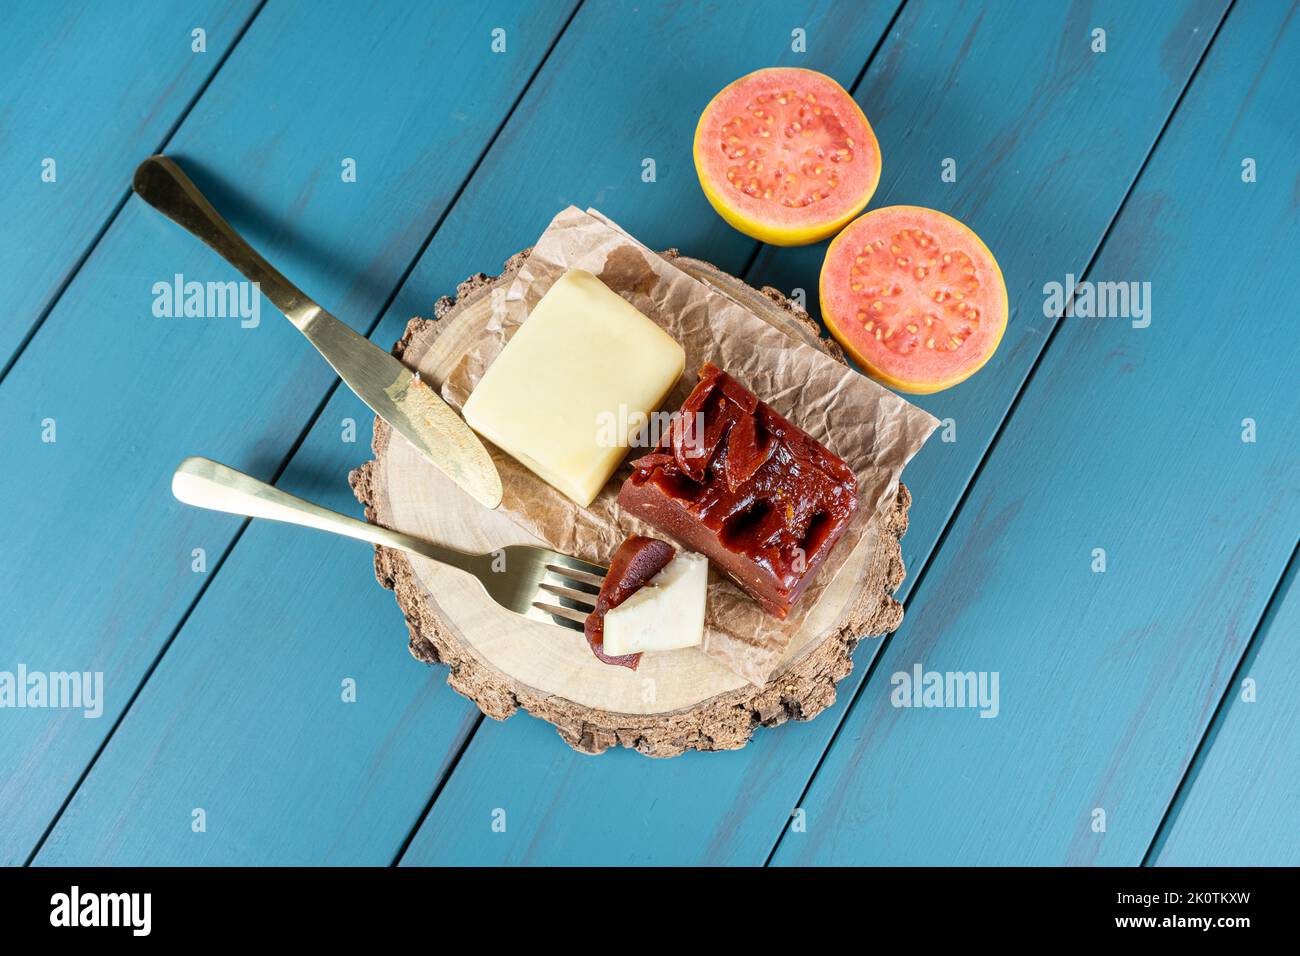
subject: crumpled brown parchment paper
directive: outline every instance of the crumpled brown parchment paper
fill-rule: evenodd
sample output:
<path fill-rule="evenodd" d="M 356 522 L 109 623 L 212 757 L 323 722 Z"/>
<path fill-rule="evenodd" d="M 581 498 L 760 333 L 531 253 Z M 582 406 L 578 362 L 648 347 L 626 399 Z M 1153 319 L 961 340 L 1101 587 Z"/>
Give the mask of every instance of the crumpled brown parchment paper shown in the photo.
<path fill-rule="evenodd" d="M 859 479 L 859 508 L 846 533 L 785 622 L 769 616 L 726 577 L 711 571 L 704 652 L 756 685 L 765 685 L 801 623 L 886 502 L 894 498 L 901 470 L 939 424 L 933 416 L 812 347 L 796 341 L 717 290 L 677 268 L 598 213 L 570 207 L 558 213 L 538 241 L 508 290 L 493 303 L 493 314 L 480 339 L 466 352 L 443 384 L 442 396 L 459 410 L 488 366 L 555 280 L 572 268 L 588 270 L 682 343 L 686 353 L 685 373 L 665 402 L 664 410 L 676 410 L 695 385 L 699 366 L 710 361 L 741 380 L 763 400 L 846 460 Z M 620 542 L 631 534 L 659 535 L 654 529 L 622 512 L 615 500 L 632 461 L 649 450 L 636 447 L 588 509 L 578 506 L 500 450 L 489 445 L 504 484 L 502 511 L 556 550 L 605 565 Z"/>

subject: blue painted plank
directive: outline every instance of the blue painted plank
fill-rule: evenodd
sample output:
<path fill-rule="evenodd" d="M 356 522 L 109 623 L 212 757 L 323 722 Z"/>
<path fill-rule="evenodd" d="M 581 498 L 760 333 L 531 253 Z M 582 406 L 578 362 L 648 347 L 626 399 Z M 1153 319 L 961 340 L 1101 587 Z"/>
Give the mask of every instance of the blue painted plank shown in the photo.
<path fill-rule="evenodd" d="M 448 751 L 463 739 L 477 710 L 444 687 L 446 669 L 417 666 L 403 650 L 406 633 L 391 595 L 374 584 L 367 549 L 352 542 L 329 543 L 301 529 L 263 529 L 254 523 L 236 547 L 81 788 L 36 861 L 43 863 L 182 863 L 202 852 L 202 862 L 371 862 L 393 858 L 433 792 Z M 775 3 L 746 12 L 737 24 L 703 19 L 689 5 L 673 10 L 596 3 L 580 10 L 500 138 L 441 228 L 373 338 L 387 345 L 398 339 L 411 313 L 429 313 L 432 301 L 474 269 L 489 268 L 536 238 L 550 216 L 569 201 L 602 201 L 611 212 L 629 216 L 667 242 L 683 207 L 695 208 L 693 219 L 718 240 L 719 260 L 738 270 L 751 246 L 718 222 L 699 194 L 688 155 L 678 158 L 695 118 L 675 105 L 688 96 L 703 102 L 733 74 L 769 60 L 769 49 L 788 47 L 789 27 L 768 22 L 782 6 Z M 280 484 L 299 493 L 326 494 L 347 511 L 339 462 L 354 466 L 366 457 L 362 446 L 339 447 L 339 422 L 349 414 L 361 422 L 364 443 L 369 419 L 346 392 L 333 397 Z M 262 742 L 268 722 L 293 739 L 293 776 L 244 780 L 249 770 L 274 760 L 274 743 Z M 365 648 L 364 696 L 356 705 L 339 705 L 335 691 L 341 673 L 355 672 L 353 645 Z M 849 79 L 860 66 L 857 42 L 844 41 L 813 61 Z M 191 838 L 188 813 L 204 799 L 219 806 L 201 843 Z M 507 726 L 543 728 L 549 755 L 562 747 L 549 727 L 520 717 Z M 378 764 L 386 783 L 364 792 L 355 776 Z M 881 30 L 891 10 L 859 13 L 851 22 Z M 641 159 L 661 156 L 656 184 L 641 183 Z M 626 114 L 652 117 L 650 138 L 629 128 Z M 397 707 L 412 714 L 398 737 L 387 724 Z M 334 849 L 323 845 L 319 834 L 341 827 L 345 842 Z M 824 4 L 798 22 L 816 30 L 829 10 Z M 256 647 L 273 636 L 289 645 L 259 657 Z M 256 687 L 277 687 L 277 699 L 259 703 Z M 709 62 L 703 75 L 680 68 L 682 62 Z M 332 633 L 302 650 L 318 626 Z M 248 830 L 277 835 L 263 844 L 246 835 Z M 359 722 L 346 737 L 337 732 L 344 720 Z M 284 580 L 294 567 L 305 569 L 288 588 Z M 301 815 L 306 801 L 314 808 L 310 821 Z M 170 520 L 187 520 L 171 508 Z"/>
<path fill-rule="evenodd" d="M 1044 340 L 1049 324 L 1040 317 L 1043 276 L 1082 271 L 1191 72 L 1223 9 L 1221 4 L 1188 3 L 1175 18 L 1154 18 L 1130 4 L 1111 3 L 1088 14 L 1056 5 L 914 3 L 907 5 L 856 95 L 881 139 L 885 172 L 875 205 L 910 202 L 939 206 L 969 221 L 999 253 L 1016 311 L 1000 356 L 975 379 L 924 404 L 942 417 L 957 415 L 959 443 L 945 446 L 935 437 L 904 476 L 916 497 L 907 545 L 914 573 L 918 555 L 929 549 Z M 634 754 L 606 754 L 595 760 L 569 752 L 542 726 L 482 727 L 407 853 L 406 862 L 616 863 L 763 863 L 844 711 L 843 702 L 808 724 L 793 723 L 759 735 L 738 754 L 695 754 L 653 764 Z M 751 278 L 787 288 L 814 288 L 820 260 L 816 252 L 783 250 L 774 258 L 765 252 Z M 1103 21 L 1115 39 L 1104 58 L 1088 53 L 1089 29 Z M 1083 150 L 1072 140 L 1073 130 L 1106 129 L 1106 150 Z M 841 685 L 843 697 L 851 696 L 876 644 L 859 651 L 856 673 Z M 506 808 L 512 824 L 505 835 L 494 833 L 484 820 L 494 807 Z M 954 153 L 960 161 L 957 185 L 940 182 L 940 160 Z M 707 250 L 681 242 L 686 252 L 708 256 Z"/>
<path fill-rule="evenodd" d="M 162 660 L 38 855 L 36 864 L 117 865 L 389 865 L 479 712 L 444 685 L 442 675 L 412 661 L 403 648 L 404 621 L 390 594 L 373 585 L 373 551 L 361 543 L 268 522 L 253 522 Z M 340 390 L 278 484 L 344 514 L 357 511 L 346 476 L 364 450 L 370 413 L 349 390 Z M 347 444 L 346 418 L 359 425 L 360 441 Z M 159 502 L 175 521 L 185 506 Z M 194 832 L 195 811 L 202 811 L 203 831 Z"/>
<path fill-rule="evenodd" d="M 112 213 L 126 195 L 135 163 L 158 148 L 256 10 L 256 0 L 200 0 L 189 4 L 147 4 L 63 3 L 55 9 L 40 3 L 6 3 L 0 37 L 0 188 L 0 301 L 5 302 L 5 318 L 0 324 L 0 369 L 4 369 L 75 270 Z M 194 29 L 203 29 L 204 52 L 195 52 Z"/>
<path fill-rule="evenodd" d="M 1151 325 L 1140 329 L 1128 318 L 1067 317 L 924 579 L 904 629 L 891 641 L 803 801 L 807 831 L 784 833 L 776 863 L 1136 864 L 1141 862 L 1300 535 L 1300 407 L 1295 403 L 1294 348 L 1269 346 L 1292 338 L 1287 292 L 1300 280 L 1300 258 L 1269 254 L 1267 281 L 1260 280 L 1264 252 L 1300 248 L 1294 158 L 1300 151 L 1300 128 L 1279 121 L 1294 101 L 1295 64 L 1300 61 L 1300 18 L 1288 3 L 1258 2 L 1235 6 L 1096 261 L 1095 280 L 1151 283 Z M 926 671 L 999 674 L 1000 713 L 983 720 L 971 709 L 895 707 L 894 680 L 921 665 Z M 1258 162 L 1259 182 L 1243 182 L 1245 158 Z M 1094 549 L 1105 549 L 1106 568 L 1098 574 Z M 1250 441 L 1248 418 L 1258 423 L 1258 440 Z M 1041 271 L 1036 283 L 1064 279 Z"/>
<path fill-rule="evenodd" d="M 560 68 L 546 70 L 457 206 L 395 300 L 391 313 L 405 318 L 428 310 L 428 302 L 477 269 L 493 271 L 509 256 L 533 243 L 558 211 L 568 205 L 597 208 L 654 249 L 676 248 L 738 273 L 758 246 L 725 224 L 710 207 L 698 185 L 691 152 L 695 123 L 711 96 L 736 77 L 766 66 L 800 66 L 824 71 L 848 87 L 898 7 L 893 0 L 845 7 L 825 0 L 797 4 L 772 0 L 729 7 L 725 16 L 714 15 L 693 4 L 659 5 L 607 0 L 582 9 L 554 54 Z M 802 28 L 809 44 L 805 53 L 792 52 L 791 31 Z M 654 182 L 643 181 L 643 162 L 654 159 Z"/>
<path fill-rule="evenodd" d="M 1211 866 L 1300 866 L 1300 702 L 1294 690 L 1300 683 L 1300 590 L 1295 584 L 1300 563 L 1294 560 L 1278 594 L 1254 641 L 1237 683 L 1230 687 L 1226 709 L 1209 734 L 1179 801 L 1175 805 L 1152 860 L 1158 865 Z"/>
<path fill-rule="evenodd" d="M 267 304 L 255 328 L 231 318 L 169 319 L 154 316 L 154 284 L 179 274 L 196 281 L 232 279 L 232 270 L 158 214 L 133 199 L 125 207 L 0 388 L 2 440 L 12 452 L 0 479 L 4 500 L 24 503 L 0 514 L 0 572 L 7 615 L 2 657 L 33 669 L 103 671 L 106 709 L 98 721 L 54 709 L 11 711 L 0 726 L 0 862 L 20 862 L 28 855 L 233 539 L 238 524 L 223 516 L 180 508 L 169 499 L 169 475 L 181 456 L 199 451 L 265 478 L 273 477 L 335 379 L 328 367 Z M 176 135 L 172 149 L 239 229 L 326 307 L 364 331 L 371 326 L 568 17 L 569 9 L 555 5 L 336 2 L 267 6 Z M 492 29 L 506 30 L 507 52 L 492 53 Z M 206 551 L 206 573 L 191 570 L 195 548 Z M 45 419 L 55 421 L 57 443 L 41 441 Z M 356 160 L 356 182 L 342 176 L 347 159 Z"/>

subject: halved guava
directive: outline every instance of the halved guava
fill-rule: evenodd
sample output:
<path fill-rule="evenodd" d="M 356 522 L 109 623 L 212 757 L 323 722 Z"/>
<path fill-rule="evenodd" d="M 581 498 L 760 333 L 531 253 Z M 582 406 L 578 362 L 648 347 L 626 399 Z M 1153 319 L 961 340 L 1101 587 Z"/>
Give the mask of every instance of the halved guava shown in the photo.
<path fill-rule="evenodd" d="M 882 163 L 878 144 L 868 120 L 851 96 L 833 78 L 814 71 L 796 68 L 766 68 L 749 74 L 728 85 L 711 100 L 697 123 L 693 152 L 696 169 L 705 195 L 716 210 L 731 226 L 754 238 L 776 245 L 802 245 L 822 240 L 839 230 L 865 207 L 878 185 Z"/>
<path fill-rule="evenodd" d="M 924 394 L 942 390 L 965 380 L 987 362 L 999 345 L 1008 319 L 1008 296 L 1000 268 L 991 252 L 973 231 L 954 218 L 929 208 L 894 206 L 874 210 L 854 220 L 829 246 L 819 278 L 822 317 L 832 334 L 873 379 L 901 391 Z"/>

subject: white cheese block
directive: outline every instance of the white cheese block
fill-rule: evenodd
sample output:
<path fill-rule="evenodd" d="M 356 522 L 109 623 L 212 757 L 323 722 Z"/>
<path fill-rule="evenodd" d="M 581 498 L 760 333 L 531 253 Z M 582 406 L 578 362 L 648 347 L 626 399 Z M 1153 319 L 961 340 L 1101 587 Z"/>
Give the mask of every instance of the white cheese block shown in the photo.
<path fill-rule="evenodd" d="M 552 285 L 483 375 L 464 406 L 464 416 L 469 425 L 578 504 L 588 506 L 627 454 L 630 436 L 645 423 L 645 415 L 657 409 L 683 372 L 686 354 L 679 343 L 588 271 L 570 270 Z"/>
<path fill-rule="evenodd" d="M 621 604 L 607 612 L 604 619 L 603 649 L 606 654 L 614 656 L 650 651 L 662 651 L 695 646 L 702 643 L 708 578 L 708 561 L 702 555 L 681 551 L 662 570 Z"/>

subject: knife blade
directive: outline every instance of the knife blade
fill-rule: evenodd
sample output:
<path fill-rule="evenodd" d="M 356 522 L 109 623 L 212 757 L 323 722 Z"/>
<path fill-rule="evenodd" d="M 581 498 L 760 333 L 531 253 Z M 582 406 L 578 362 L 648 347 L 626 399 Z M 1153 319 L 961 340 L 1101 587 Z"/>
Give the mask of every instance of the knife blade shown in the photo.
<path fill-rule="evenodd" d="M 328 313 L 321 311 L 299 328 L 357 396 L 438 469 L 487 508 L 497 508 L 504 492 L 496 466 L 479 438 L 448 404 L 412 370 Z"/>

